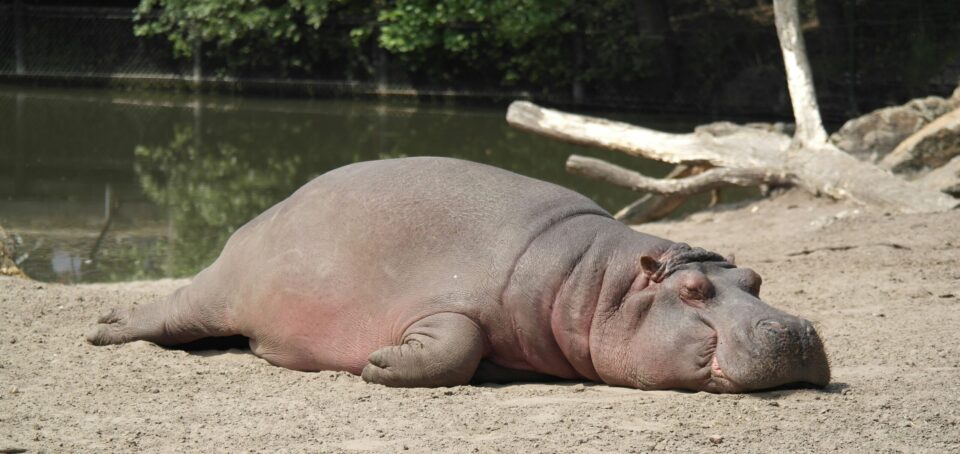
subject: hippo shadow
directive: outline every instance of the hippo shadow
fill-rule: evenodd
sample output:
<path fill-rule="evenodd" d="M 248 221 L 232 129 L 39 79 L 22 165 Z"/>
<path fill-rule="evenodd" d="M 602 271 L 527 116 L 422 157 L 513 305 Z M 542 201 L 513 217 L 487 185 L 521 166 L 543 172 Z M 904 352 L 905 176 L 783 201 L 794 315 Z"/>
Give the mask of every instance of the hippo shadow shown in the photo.
<path fill-rule="evenodd" d="M 171 350 L 181 350 L 193 355 L 204 357 L 209 357 L 227 354 L 253 354 L 249 345 L 249 338 L 241 335 L 233 335 L 235 336 L 215 337 L 207 337 L 186 343 L 161 347 Z"/>
<path fill-rule="evenodd" d="M 546 384 L 553 386 L 569 388 L 579 387 L 578 391 L 595 386 L 604 386 L 603 384 L 594 382 L 564 379 L 553 377 L 546 378 L 498 382 L 492 381 L 484 381 L 480 382 L 472 380 L 469 385 L 473 386 L 491 389 L 501 389 L 516 386 Z"/>
<path fill-rule="evenodd" d="M 774 388 L 752 391 L 746 394 L 764 400 L 771 400 L 789 396 L 801 391 L 813 391 L 826 394 L 840 394 L 845 390 L 851 388 L 847 383 L 839 382 L 830 382 L 827 386 L 822 387 L 806 383 L 794 383 L 782 385 Z"/>
<path fill-rule="evenodd" d="M 548 384 L 560 387 L 578 387 L 582 389 L 586 387 L 605 386 L 604 384 L 581 380 L 571 380 L 538 373 L 504 369 L 485 362 L 478 370 L 478 374 L 470 381 L 470 385 L 494 389 L 533 384 Z M 179 350 L 202 357 L 210 357 L 228 354 L 253 354 L 249 345 L 249 338 L 241 335 L 220 337 L 207 337 L 186 343 L 161 347 L 170 350 Z M 845 382 L 831 382 L 825 388 L 805 383 L 795 383 L 783 385 L 773 388 L 749 392 L 748 395 L 764 400 L 774 400 L 806 390 L 812 390 L 827 394 L 841 394 L 851 387 Z M 682 390 L 673 390 L 674 392 L 695 394 L 700 391 Z"/>

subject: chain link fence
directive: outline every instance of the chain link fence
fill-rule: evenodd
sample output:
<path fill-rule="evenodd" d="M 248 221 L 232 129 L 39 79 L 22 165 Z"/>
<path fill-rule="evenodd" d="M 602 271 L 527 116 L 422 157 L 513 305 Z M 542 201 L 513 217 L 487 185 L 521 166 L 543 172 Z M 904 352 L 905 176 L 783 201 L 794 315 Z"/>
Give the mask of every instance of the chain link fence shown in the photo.
<path fill-rule="evenodd" d="M 189 62 L 178 61 L 173 58 L 170 44 L 162 37 L 138 37 L 133 35 L 133 13 L 127 8 L 93 8 L 25 5 L 13 3 L 0 6 L 0 73 L 9 75 L 54 76 L 68 77 L 77 76 L 112 77 L 183 78 L 192 76 L 192 68 Z"/>
<path fill-rule="evenodd" d="M 404 94 L 499 98 L 511 98 L 532 93 L 540 100 L 605 105 L 628 105 L 656 111 L 681 110 L 704 112 L 776 113 L 790 115 L 774 29 L 730 24 L 705 27 L 696 22 L 671 32 L 681 52 L 674 59 L 675 72 L 660 80 L 684 80 L 682 84 L 662 87 L 610 69 L 610 56 L 601 64 L 593 51 L 578 52 L 574 79 L 549 88 L 519 85 L 504 87 L 493 62 L 481 71 L 460 71 L 455 80 L 440 81 L 408 69 L 400 61 L 369 42 L 360 48 L 342 49 L 331 43 L 335 53 L 309 72 L 293 73 L 270 67 L 230 73 L 216 57 L 197 52 L 195 59 L 174 58 L 171 44 L 164 36 L 138 37 L 133 34 L 133 11 L 126 8 L 51 6 L 12 0 L 0 0 L 0 77 L 23 79 L 53 79 L 66 84 L 128 81 L 177 84 L 201 82 L 229 90 L 306 94 Z M 870 109 L 879 105 L 906 101 L 911 95 L 950 93 L 960 77 L 960 59 L 945 64 L 940 74 L 924 83 L 924 87 L 907 90 L 896 72 L 876 71 L 875 66 L 883 67 L 881 57 L 860 53 L 857 64 L 847 64 L 844 56 L 831 55 L 814 37 L 811 58 L 815 69 L 835 67 L 818 78 L 818 92 L 825 114 Z M 351 24 L 330 24 L 329 43 L 348 35 Z M 605 36 L 628 36 L 632 30 L 601 29 L 587 32 Z M 581 80 L 580 72 L 603 73 L 593 79 Z M 444 56 L 438 55 L 429 65 L 442 68 Z M 662 54 L 651 65 L 662 73 Z M 855 68 L 837 71 L 836 66 Z"/>
<path fill-rule="evenodd" d="M 14 17 L 14 9 L 13 5 L 0 3 L 0 74 L 10 74 L 16 72 L 16 46 Z"/>

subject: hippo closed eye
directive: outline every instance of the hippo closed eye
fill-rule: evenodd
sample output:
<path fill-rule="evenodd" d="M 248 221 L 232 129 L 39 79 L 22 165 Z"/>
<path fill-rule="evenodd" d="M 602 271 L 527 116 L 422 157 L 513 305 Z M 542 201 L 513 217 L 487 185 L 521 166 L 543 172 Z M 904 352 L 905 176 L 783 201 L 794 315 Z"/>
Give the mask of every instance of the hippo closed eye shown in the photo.
<path fill-rule="evenodd" d="M 615 220 L 592 201 L 570 190 L 484 165 L 447 158 L 410 158 L 352 164 L 318 177 L 238 230 L 215 262 L 164 301 L 110 312 L 87 336 L 97 345 L 146 340 L 166 345 L 189 342 L 203 337 L 241 335 L 249 337 L 253 352 L 275 365 L 304 371 L 341 370 L 359 374 L 367 381 L 392 386 L 453 386 L 480 380 L 583 379 L 645 389 L 685 389 L 715 392 L 737 392 L 802 382 L 823 386 L 829 381 L 829 367 L 822 343 L 810 323 L 769 306 L 759 299 L 760 276 L 711 252 L 634 231 Z"/>

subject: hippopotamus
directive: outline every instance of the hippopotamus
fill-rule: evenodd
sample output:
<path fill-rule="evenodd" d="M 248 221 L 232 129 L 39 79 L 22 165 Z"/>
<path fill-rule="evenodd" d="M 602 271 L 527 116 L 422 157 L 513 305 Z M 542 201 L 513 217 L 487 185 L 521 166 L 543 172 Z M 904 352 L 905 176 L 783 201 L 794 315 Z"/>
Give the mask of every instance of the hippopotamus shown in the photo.
<path fill-rule="evenodd" d="M 442 387 L 489 381 L 529 380 L 537 377 L 598 382 L 642 389 L 679 389 L 714 392 L 741 392 L 792 384 L 827 385 L 831 374 L 823 344 L 811 322 L 766 305 L 759 297 L 761 276 L 712 252 L 639 232 L 621 223 L 588 198 L 565 188 L 487 165 L 449 158 L 417 157 L 355 163 L 320 175 L 237 230 L 214 262 L 166 299 L 106 313 L 86 337 L 95 346 L 144 340 L 163 345 L 178 345 L 209 337 L 246 336 L 252 353 L 275 365 L 301 371 L 337 370 L 358 374 L 367 382 L 399 387 Z"/>

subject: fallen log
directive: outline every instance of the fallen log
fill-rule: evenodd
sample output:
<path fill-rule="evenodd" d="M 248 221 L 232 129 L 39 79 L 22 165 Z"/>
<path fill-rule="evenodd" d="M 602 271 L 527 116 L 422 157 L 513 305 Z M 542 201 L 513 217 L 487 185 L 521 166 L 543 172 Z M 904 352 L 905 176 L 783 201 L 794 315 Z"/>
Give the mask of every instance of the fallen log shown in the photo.
<path fill-rule="evenodd" d="M 576 155 L 571 155 L 566 162 L 566 169 L 570 173 L 600 180 L 636 191 L 654 193 L 664 195 L 691 195 L 729 185 L 748 186 L 756 186 L 762 184 L 782 184 L 790 181 L 786 176 L 772 173 L 757 172 L 749 169 L 731 168 L 713 168 L 693 176 L 675 179 L 664 179 L 652 178 L 599 159 Z"/>
<path fill-rule="evenodd" d="M 684 204 L 690 197 L 685 195 L 669 195 L 647 194 L 623 208 L 614 214 L 614 218 L 622 222 L 637 224 L 663 219 Z M 706 167 L 681 165 L 677 166 L 663 178 L 671 179 L 676 178 L 683 178 L 704 171 Z"/>
<path fill-rule="evenodd" d="M 796 0 L 774 0 L 774 9 L 796 124 L 796 131 L 792 137 L 773 129 L 722 123 L 703 126 L 691 133 L 677 134 L 663 132 L 615 121 L 561 112 L 523 101 L 513 102 L 508 109 L 506 120 L 514 127 L 564 141 L 615 150 L 636 156 L 678 164 L 714 166 L 701 176 L 686 178 L 682 181 L 666 181 L 648 177 L 602 161 L 572 156 L 567 166 L 571 171 L 638 190 L 670 195 L 709 190 L 726 184 L 741 185 L 777 184 L 799 186 L 815 194 L 851 200 L 864 205 L 902 212 L 930 212 L 947 210 L 956 207 L 960 201 L 934 189 L 902 179 L 873 164 L 858 160 L 829 142 L 820 117 L 811 73 L 800 31 Z"/>
<path fill-rule="evenodd" d="M 632 180 L 636 190 L 647 190 L 660 194 L 689 193 L 691 189 L 707 190 L 725 185 L 756 185 L 769 183 L 800 186 L 813 193 L 903 212 L 925 212 L 946 210 L 956 206 L 958 201 L 943 193 L 902 179 L 872 164 L 860 161 L 824 140 L 817 143 L 796 144 L 785 134 L 749 127 L 731 127 L 718 134 L 715 129 L 683 134 L 672 134 L 612 121 L 556 111 L 522 101 L 512 103 L 508 110 L 507 121 L 518 128 L 566 141 L 621 151 L 632 155 L 671 163 L 696 165 L 709 164 L 718 169 L 709 176 L 711 184 L 658 184 L 659 179 Z M 606 171 L 611 167 L 594 165 L 586 175 L 610 181 L 623 181 L 623 173 Z M 577 172 L 581 166 L 575 163 L 572 167 Z M 707 181 L 705 176 L 697 182 Z"/>

